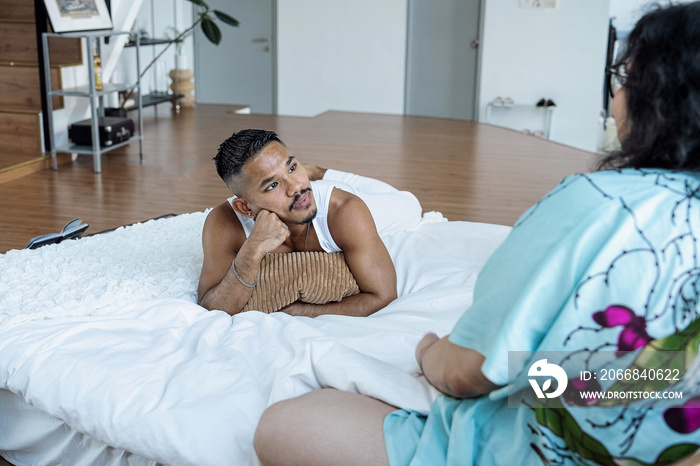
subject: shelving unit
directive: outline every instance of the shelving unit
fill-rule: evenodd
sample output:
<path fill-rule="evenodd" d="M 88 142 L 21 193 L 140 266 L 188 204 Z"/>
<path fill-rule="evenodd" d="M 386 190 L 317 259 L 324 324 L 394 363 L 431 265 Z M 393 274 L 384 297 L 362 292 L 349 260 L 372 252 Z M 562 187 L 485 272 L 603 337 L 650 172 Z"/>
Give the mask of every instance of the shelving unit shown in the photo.
<path fill-rule="evenodd" d="M 100 52 L 100 40 L 106 37 L 131 34 L 124 31 L 97 31 L 95 32 L 57 33 L 42 33 L 42 42 L 47 95 L 48 126 L 52 165 L 53 170 L 58 170 L 56 153 L 92 154 L 95 173 L 101 173 L 101 155 L 137 140 L 139 144 L 139 153 L 140 163 L 143 163 L 142 140 L 143 131 L 142 112 L 143 105 L 141 93 L 140 66 L 139 58 L 140 50 L 140 39 L 136 37 L 136 82 L 128 84 L 116 84 L 104 82 L 102 91 L 96 90 L 93 56 L 94 49 L 93 40 L 97 40 L 97 51 Z M 48 44 L 48 37 L 78 38 L 87 40 L 88 85 L 58 90 L 51 90 L 50 62 Z M 104 116 L 103 96 L 111 93 L 129 90 L 133 88 L 138 94 L 137 100 L 138 118 L 138 134 L 133 136 L 127 141 L 104 147 L 100 146 L 98 117 Z M 53 108 L 52 99 L 53 95 L 90 98 L 92 146 L 73 144 L 60 147 L 55 146 L 53 126 Z"/>
<path fill-rule="evenodd" d="M 168 44 L 170 41 L 170 39 L 146 38 L 140 38 L 140 45 L 143 46 L 159 45 Z M 136 47 L 136 41 L 131 38 L 123 47 Z"/>
<path fill-rule="evenodd" d="M 538 107 L 534 105 L 529 105 L 517 104 L 508 106 L 502 105 L 494 105 L 492 102 L 487 104 L 486 109 L 486 123 L 492 123 L 492 114 L 494 109 L 498 109 L 500 111 L 537 110 L 535 111 L 545 112 L 545 124 L 544 133 L 547 139 L 551 139 L 551 132 L 553 116 L 553 112 L 556 107 L 552 106 L 546 107 Z"/>
<path fill-rule="evenodd" d="M 150 92 L 152 93 L 147 94 L 142 97 L 142 107 L 147 107 L 169 102 L 175 102 L 179 110 L 178 100 L 185 96 L 177 92 L 170 94 L 166 92 L 162 93 Z M 172 39 L 162 38 L 140 38 L 140 46 L 147 46 L 166 45 L 170 43 Z M 135 47 L 137 42 L 133 39 L 131 39 L 123 46 L 126 48 Z M 132 111 L 137 107 L 135 106 L 124 107 L 128 111 Z"/>
<path fill-rule="evenodd" d="M 172 94 L 164 93 L 160 94 L 154 93 L 142 95 L 142 106 L 143 108 L 167 102 L 173 102 L 179 100 L 185 96 L 181 94 Z M 132 106 L 126 106 L 123 108 L 127 111 L 131 111 L 137 109 L 137 104 Z"/>

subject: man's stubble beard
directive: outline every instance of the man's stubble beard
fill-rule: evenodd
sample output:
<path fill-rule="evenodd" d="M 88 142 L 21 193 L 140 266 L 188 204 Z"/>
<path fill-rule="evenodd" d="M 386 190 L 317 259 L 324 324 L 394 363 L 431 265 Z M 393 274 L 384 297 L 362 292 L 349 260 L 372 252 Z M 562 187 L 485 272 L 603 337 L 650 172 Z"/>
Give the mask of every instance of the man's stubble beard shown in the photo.
<path fill-rule="evenodd" d="M 317 214 L 317 208 L 314 208 L 313 212 L 310 213 L 305 219 L 300 222 L 297 223 L 300 225 L 302 225 L 310 223 L 314 220 Z"/>

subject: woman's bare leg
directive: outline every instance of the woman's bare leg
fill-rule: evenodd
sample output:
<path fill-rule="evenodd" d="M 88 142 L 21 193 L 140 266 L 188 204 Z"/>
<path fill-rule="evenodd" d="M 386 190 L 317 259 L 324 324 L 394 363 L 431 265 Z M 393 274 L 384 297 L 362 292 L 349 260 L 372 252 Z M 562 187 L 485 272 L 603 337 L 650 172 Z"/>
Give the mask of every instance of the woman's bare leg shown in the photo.
<path fill-rule="evenodd" d="M 384 417 L 396 408 L 370 397 L 331 389 L 324 389 L 311 392 L 297 398 L 278 403 L 265 410 L 255 435 L 255 450 L 263 465 L 389 465 L 384 439 L 383 428 Z"/>

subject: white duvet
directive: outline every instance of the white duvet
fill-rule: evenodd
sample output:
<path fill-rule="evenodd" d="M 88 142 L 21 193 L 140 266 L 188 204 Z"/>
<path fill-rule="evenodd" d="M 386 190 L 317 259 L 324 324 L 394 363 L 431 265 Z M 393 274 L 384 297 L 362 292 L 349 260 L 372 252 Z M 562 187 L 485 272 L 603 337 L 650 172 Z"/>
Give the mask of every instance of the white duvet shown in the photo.
<path fill-rule="evenodd" d="M 471 302 L 475 276 L 487 258 L 506 236 L 510 228 L 494 225 L 444 221 L 438 213 L 427 214 L 416 229 L 383 237 L 397 269 L 399 298 L 384 309 L 367 318 L 323 316 L 314 319 L 250 312 L 231 317 L 220 311 L 209 312 L 195 304 L 196 286 L 202 259 L 200 236 L 205 213 L 195 213 L 122 228 L 114 232 L 30 251 L 11 251 L 0 257 L 0 389 L 8 390 L 42 413 L 61 421 L 64 430 L 89 435 L 70 448 L 89 450 L 92 444 L 104 444 L 139 456 L 123 456 L 115 464 L 146 462 L 200 465 L 257 465 L 252 438 L 260 415 L 268 405 L 325 386 L 367 394 L 399 407 L 427 412 L 436 393 L 419 375 L 413 352 L 418 340 L 429 330 L 444 336 Z M 0 453 L 22 445 L 22 428 L 30 436 L 31 427 L 18 423 L 14 432 L 8 428 L 9 418 L 0 423 L 0 431 L 15 433 L 0 439 Z"/>

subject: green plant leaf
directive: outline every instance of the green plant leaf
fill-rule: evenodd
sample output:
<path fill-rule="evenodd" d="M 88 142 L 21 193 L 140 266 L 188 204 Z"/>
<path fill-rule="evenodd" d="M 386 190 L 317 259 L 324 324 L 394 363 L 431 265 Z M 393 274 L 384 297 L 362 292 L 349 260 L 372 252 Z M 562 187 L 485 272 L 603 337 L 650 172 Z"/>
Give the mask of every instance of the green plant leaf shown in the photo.
<path fill-rule="evenodd" d="M 189 1 L 196 5 L 206 8 L 208 8 L 207 4 L 202 0 L 187 0 Z"/>
<path fill-rule="evenodd" d="M 583 431 L 576 421 L 564 407 L 560 399 L 539 399 L 534 401 L 534 407 L 535 417 L 538 423 L 547 428 L 555 435 L 563 439 L 569 449 L 577 453 L 582 457 L 586 459 L 593 460 L 596 464 L 600 464 L 606 466 L 615 466 L 616 464 L 614 460 L 603 444 Z"/>
<path fill-rule="evenodd" d="M 693 351 L 697 352 L 700 341 L 700 319 L 696 319 L 684 329 L 676 333 L 660 340 L 655 340 L 655 345 L 662 351 Z"/>
<path fill-rule="evenodd" d="M 668 464 L 673 463 L 679 460 L 687 457 L 691 455 L 698 450 L 698 445 L 692 444 L 677 444 L 669 447 L 660 454 L 655 463 L 656 464 Z"/>
<path fill-rule="evenodd" d="M 676 370 L 679 377 L 683 377 L 687 369 L 697 356 L 700 339 L 700 319 L 696 319 L 684 329 L 661 339 L 654 340 L 645 346 L 633 363 L 629 366 L 628 370 L 638 370 L 639 372 L 660 369 L 672 371 L 671 376 Z M 618 380 L 607 391 L 614 392 L 643 391 L 662 391 L 676 384 L 676 381 L 667 379 L 663 378 L 630 380 Z M 600 406 L 614 406 L 626 404 L 628 401 L 623 398 L 611 398 L 600 402 Z"/>
<path fill-rule="evenodd" d="M 615 458 L 609 453 L 604 444 L 595 439 L 582 429 L 561 402 L 559 398 L 555 399 L 535 399 L 533 409 L 537 423 L 547 428 L 555 435 L 563 439 L 569 449 L 577 453 L 585 459 L 592 460 L 597 464 L 613 466 L 617 465 L 638 466 L 668 465 L 688 456 L 698 450 L 698 445 L 690 443 L 672 445 L 667 448 L 657 457 L 656 461 L 650 464 L 635 458 L 627 457 L 619 457 Z"/>
<path fill-rule="evenodd" d="M 223 22 L 234 27 L 238 27 L 240 23 L 239 22 L 238 20 L 227 14 L 218 10 L 213 10 L 217 18 Z"/>
<path fill-rule="evenodd" d="M 202 30 L 205 35 L 210 42 L 217 45 L 221 42 L 222 36 L 221 30 L 219 28 L 209 17 L 205 17 L 201 24 Z"/>

